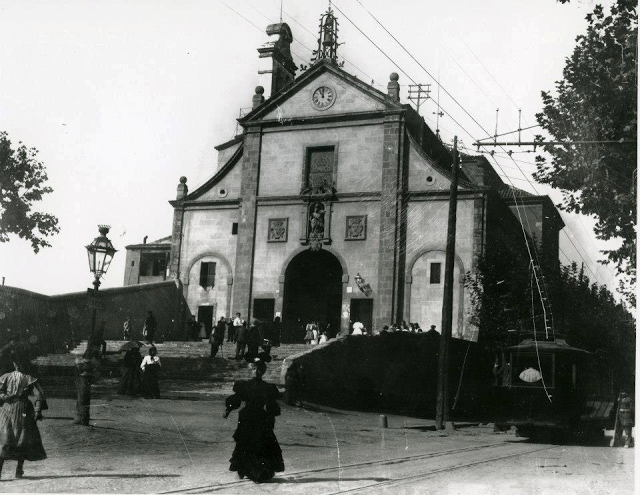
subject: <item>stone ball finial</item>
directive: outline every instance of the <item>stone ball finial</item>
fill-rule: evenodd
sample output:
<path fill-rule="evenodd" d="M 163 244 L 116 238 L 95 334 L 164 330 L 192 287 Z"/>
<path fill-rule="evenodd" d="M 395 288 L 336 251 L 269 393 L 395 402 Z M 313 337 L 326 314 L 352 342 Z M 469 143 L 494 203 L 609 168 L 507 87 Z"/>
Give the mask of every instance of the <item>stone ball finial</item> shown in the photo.
<path fill-rule="evenodd" d="M 185 176 L 181 176 L 179 180 L 179 181 L 181 184 L 185 184 L 187 182 L 187 178 Z"/>
<path fill-rule="evenodd" d="M 262 95 L 264 92 L 264 88 L 261 86 L 257 86 L 255 89 L 255 93 L 259 95 Z"/>
<path fill-rule="evenodd" d="M 396 81 L 396 83 L 399 79 L 399 75 L 395 72 L 392 72 L 389 77 L 391 81 Z"/>

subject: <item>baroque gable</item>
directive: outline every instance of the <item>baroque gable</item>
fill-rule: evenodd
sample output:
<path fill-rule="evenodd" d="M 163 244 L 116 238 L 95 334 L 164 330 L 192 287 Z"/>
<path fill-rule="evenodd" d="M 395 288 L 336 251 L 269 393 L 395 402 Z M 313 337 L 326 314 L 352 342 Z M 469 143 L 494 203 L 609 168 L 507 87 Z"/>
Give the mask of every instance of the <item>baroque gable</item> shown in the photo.
<path fill-rule="evenodd" d="M 327 116 L 366 112 L 378 112 L 390 109 L 402 109 L 401 105 L 368 84 L 349 74 L 331 62 L 323 61 L 316 64 L 287 88 L 267 100 L 239 121 L 243 125 L 249 125 L 254 122 L 265 121 L 277 121 L 285 124 L 288 119 L 321 118 Z"/>

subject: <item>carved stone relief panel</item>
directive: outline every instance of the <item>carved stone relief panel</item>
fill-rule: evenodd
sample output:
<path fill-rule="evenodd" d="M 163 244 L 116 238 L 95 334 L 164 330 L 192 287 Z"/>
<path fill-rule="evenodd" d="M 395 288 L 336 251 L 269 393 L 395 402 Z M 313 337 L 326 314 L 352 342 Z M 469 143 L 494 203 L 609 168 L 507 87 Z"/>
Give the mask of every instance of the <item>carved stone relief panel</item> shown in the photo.
<path fill-rule="evenodd" d="M 268 242 L 286 242 L 288 237 L 288 218 L 277 218 L 275 219 L 269 219 L 268 228 Z"/>
<path fill-rule="evenodd" d="M 358 215 L 356 216 L 346 216 L 346 231 L 345 240 L 366 240 L 366 225 L 367 215 Z"/>

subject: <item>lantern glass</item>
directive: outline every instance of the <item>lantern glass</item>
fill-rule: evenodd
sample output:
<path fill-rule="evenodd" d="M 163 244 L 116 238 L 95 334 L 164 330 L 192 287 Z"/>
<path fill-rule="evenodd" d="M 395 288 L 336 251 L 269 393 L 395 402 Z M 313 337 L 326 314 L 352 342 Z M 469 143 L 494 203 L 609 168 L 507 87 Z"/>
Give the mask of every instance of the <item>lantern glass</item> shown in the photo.
<path fill-rule="evenodd" d="M 109 228 L 105 226 L 100 226 L 100 231 L 101 235 L 95 238 L 92 243 L 86 246 L 90 270 L 96 277 L 100 277 L 107 272 L 109 266 L 114 255 L 117 251 L 113 246 L 111 242 L 106 236 L 109 230 Z"/>

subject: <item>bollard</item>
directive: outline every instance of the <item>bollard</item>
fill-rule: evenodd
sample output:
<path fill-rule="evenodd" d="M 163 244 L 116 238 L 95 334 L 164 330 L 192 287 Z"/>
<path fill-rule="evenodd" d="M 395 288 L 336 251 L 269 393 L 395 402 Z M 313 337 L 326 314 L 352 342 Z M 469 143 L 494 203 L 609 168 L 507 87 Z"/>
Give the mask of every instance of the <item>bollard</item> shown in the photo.
<path fill-rule="evenodd" d="M 388 428 L 388 425 L 387 416 L 383 414 L 379 416 L 379 423 L 381 428 Z"/>

